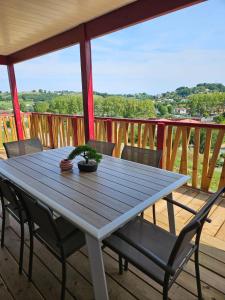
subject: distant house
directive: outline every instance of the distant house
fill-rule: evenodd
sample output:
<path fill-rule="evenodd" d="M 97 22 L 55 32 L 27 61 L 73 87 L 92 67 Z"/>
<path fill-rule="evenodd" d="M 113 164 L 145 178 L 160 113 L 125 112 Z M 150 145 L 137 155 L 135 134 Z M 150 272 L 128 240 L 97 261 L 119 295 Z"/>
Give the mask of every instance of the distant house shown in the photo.
<path fill-rule="evenodd" d="M 175 108 L 175 113 L 181 115 L 186 115 L 187 113 L 187 109 L 182 107 L 177 107 L 179 108 Z"/>

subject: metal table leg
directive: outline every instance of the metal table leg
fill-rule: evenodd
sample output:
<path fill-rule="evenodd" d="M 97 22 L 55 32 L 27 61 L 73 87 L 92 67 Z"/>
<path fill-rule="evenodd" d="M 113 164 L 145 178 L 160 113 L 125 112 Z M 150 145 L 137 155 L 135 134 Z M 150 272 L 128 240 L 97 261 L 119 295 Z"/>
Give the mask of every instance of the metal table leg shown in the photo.
<path fill-rule="evenodd" d="M 95 300 L 109 300 L 108 293 L 106 279 L 105 275 L 104 266 L 100 241 L 88 234 L 86 234 L 86 239 L 88 250 L 89 263 L 90 265 L 92 278 L 93 286 L 94 290 Z"/>
<path fill-rule="evenodd" d="M 167 201 L 167 209 L 168 213 L 169 227 L 171 233 L 176 234 L 175 222 L 174 209 L 174 205 L 171 203 Z M 167 198 L 173 199 L 172 193 L 166 196 L 169 197 Z"/>

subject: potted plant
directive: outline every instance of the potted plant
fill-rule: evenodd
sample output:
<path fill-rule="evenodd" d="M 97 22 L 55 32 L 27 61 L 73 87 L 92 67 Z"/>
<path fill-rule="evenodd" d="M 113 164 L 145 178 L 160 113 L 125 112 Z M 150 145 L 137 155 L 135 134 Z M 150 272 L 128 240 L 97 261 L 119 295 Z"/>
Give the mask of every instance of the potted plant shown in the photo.
<path fill-rule="evenodd" d="M 82 145 L 77 147 L 68 155 L 67 159 L 70 161 L 72 160 L 77 156 L 81 156 L 85 159 L 83 160 L 78 162 L 78 167 L 80 171 L 91 172 L 93 172 L 97 170 L 98 164 L 101 160 L 102 159 L 102 155 L 98 153 L 97 152 L 96 150 L 88 145 Z"/>

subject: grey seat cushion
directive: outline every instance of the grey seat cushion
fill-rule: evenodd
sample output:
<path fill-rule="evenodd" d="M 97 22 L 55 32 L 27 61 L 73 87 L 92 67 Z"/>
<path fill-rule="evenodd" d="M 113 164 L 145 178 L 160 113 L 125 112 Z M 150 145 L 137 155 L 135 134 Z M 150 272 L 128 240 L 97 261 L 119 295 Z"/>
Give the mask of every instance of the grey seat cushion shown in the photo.
<path fill-rule="evenodd" d="M 140 217 L 136 217 L 135 219 L 131 221 L 118 231 L 131 239 L 134 243 L 143 247 L 152 252 L 162 260 L 167 263 L 172 250 L 177 239 L 177 237 L 158 226 L 155 225 Z M 136 249 L 120 238 L 115 235 L 113 235 L 103 241 L 104 244 L 109 247 L 113 250 L 129 260 L 132 264 L 141 270 L 162 285 L 164 280 L 165 271 L 154 263 L 154 262 L 141 253 Z M 192 250 L 193 246 L 192 244 L 188 243 L 184 250 L 180 253 L 173 266 L 173 269 L 177 269 L 184 259 L 188 253 Z"/>
<path fill-rule="evenodd" d="M 60 216 L 59 218 L 55 219 L 54 221 L 57 229 L 59 233 L 60 238 L 62 242 L 65 257 L 66 257 L 70 256 L 73 252 L 79 249 L 83 246 L 85 245 L 85 237 L 83 233 L 76 227 L 72 224 Z M 39 228 L 35 231 L 35 235 L 40 238 L 43 242 L 50 246 L 55 253 L 59 256 L 61 256 L 60 249 L 56 236 L 52 234 L 52 230 L 48 230 L 48 228 L 42 229 L 44 228 Z"/>

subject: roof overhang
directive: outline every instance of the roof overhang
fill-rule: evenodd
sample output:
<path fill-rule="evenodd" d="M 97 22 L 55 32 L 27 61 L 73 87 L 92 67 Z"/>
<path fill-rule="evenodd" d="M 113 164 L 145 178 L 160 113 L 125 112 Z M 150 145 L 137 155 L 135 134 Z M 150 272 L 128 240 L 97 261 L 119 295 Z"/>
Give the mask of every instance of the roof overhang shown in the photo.
<path fill-rule="evenodd" d="M 0 0 L 1 11 L 0 12 L 0 64 L 7 64 L 20 62 L 29 59 L 79 43 L 84 36 L 88 39 L 92 39 L 117 30 L 163 15 L 176 10 L 202 2 L 206 0 L 119 0 L 108 1 L 100 0 L 88 0 L 84 1 L 72 0 L 68 1 L 54 0 L 46 0 L 40 5 L 40 1 L 32 0 L 28 1 L 24 0 L 7 0 L 9 1 Z"/>

